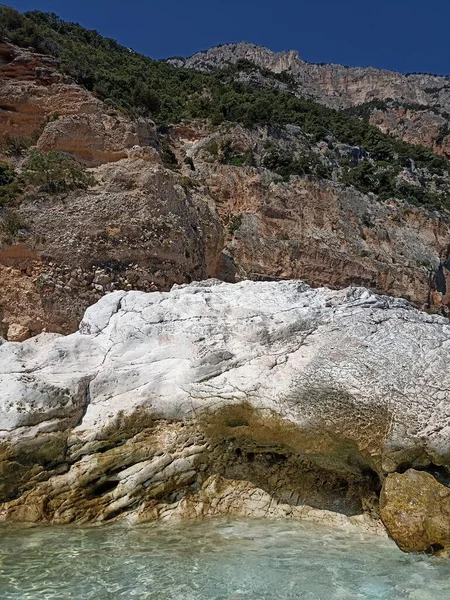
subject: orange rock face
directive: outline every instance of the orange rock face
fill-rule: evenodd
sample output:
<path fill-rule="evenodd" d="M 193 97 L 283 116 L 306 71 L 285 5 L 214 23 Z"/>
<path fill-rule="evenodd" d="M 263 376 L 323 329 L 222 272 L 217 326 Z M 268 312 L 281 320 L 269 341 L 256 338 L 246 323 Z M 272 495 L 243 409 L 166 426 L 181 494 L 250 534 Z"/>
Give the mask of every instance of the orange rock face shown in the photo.
<path fill-rule="evenodd" d="M 383 110 L 374 110 L 371 115 L 370 122 L 375 125 L 382 131 L 396 136 L 409 143 L 418 144 L 425 146 L 433 150 L 437 154 L 450 159 L 450 135 L 447 135 L 440 139 L 440 134 L 441 128 L 445 126 L 447 121 L 444 117 L 430 110 L 425 109 L 421 110 L 407 109 L 400 107 Z"/>
<path fill-rule="evenodd" d="M 136 145 L 148 145 L 154 136 L 154 127 L 150 122 L 133 123 L 114 111 L 107 111 L 106 107 L 88 91 L 72 82 L 56 71 L 55 61 L 51 58 L 29 52 L 8 44 L 1 44 L 0 49 L 1 60 L 0 67 L 0 137 L 23 138 L 36 137 L 37 147 L 42 151 L 54 150 L 69 153 L 87 166 L 93 166 L 121 159 L 126 157 L 126 150 Z"/>
<path fill-rule="evenodd" d="M 288 183 L 272 183 L 254 168 L 242 169 L 224 166 L 208 168 L 207 183 L 216 199 L 223 222 L 229 224 L 226 249 L 238 266 L 238 277 L 255 279 L 276 278 L 299 278 L 314 286 L 329 286 L 338 288 L 348 286 L 365 286 L 380 293 L 402 296 L 423 307 L 429 300 L 431 265 L 438 263 L 440 254 L 447 249 L 450 238 L 450 224 L 438 216 L 422 209 L 394 203 L 380 203 L 370 197 L 332 183 L 319 183 L 299 178 Z M 445 269 L 445 275 L 450 285 L 450 273 Z"/>

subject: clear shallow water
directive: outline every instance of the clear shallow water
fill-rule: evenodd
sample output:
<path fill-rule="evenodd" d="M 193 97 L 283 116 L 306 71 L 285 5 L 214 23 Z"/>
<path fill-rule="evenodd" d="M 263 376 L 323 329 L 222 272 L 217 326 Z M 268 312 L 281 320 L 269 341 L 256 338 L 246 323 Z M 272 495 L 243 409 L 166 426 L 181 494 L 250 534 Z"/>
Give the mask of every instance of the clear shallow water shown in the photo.
<path fill-rule="evenodd" d="M 229 522 L 212 520 L 198 524 L 89 528 L 0 528 L 0 600 L 90 600 L 143 599 L 160 600 L 371 600 L 450 600 L 450 562 L 436 558 L 403 554 L 389 541 L 375 537 L 344 533 L 315 525 L 285 521 L 242 520 Z"/>

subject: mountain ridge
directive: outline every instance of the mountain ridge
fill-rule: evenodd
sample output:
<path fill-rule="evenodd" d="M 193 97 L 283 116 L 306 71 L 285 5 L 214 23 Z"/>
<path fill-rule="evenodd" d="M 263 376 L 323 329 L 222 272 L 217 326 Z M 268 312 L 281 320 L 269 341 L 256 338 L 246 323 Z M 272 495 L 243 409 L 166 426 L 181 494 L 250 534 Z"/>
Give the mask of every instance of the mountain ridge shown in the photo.
<path fill-rule="evenodd" d="M 296 94 L 337 110 L 354 109 L 356 114 L 362 114 L 368 105 L 379 102 L 369 113 L 368 120 L 384 132 L 393 134 L 409 143 L 422 143 L 438 154 L 450 157 L 450 76 L 440 76 L 432 74 L 404 74 L 389 70 L 370 67 L 349 67 L 335 63 L 309 63 L 301 58 L 297 50 L 275 52 L 265 47 L 245 42 L 221 45 L 196 53 L 185 59 L 168 59 L 169 63 L 176 66 L 208 72 L 223 69 L 247 60 L 260 68 L 278 74 L 287 74 L 290 79 L 290 91 Z"/>
<path fill-rule="evenodd" d="M 422 72 L 417 71 L 403 73 L 394 69 L 379 67 L 375 67 L 369 64 L 365 65 L 345 65 L 347 64 L 331 61 L 310 61 L 302 58 L 299 50 L 295 49 L 273 50 L 268 46 L 243 40 L 238 42 L 227 42 L 216 44 L 210 47 L 199 50 L 187 56 L 171 56 L 161 60 L 169 62 L 174 61 L 186 62 L 199 56 L 207 54 L 212 51 L 219 51 L 226 48 L 243 49 L 251 49 L 255 51 L 259 50 L 276 57 L 291 56 L 300 63 L 313 66 L 330 66 L 341 67 L 345 69 L 364 69 L 397 74 L 406 77 L 417 75 L 421 75 L 435 77 L 441 79 L 448 79 L 450 84 L 450 75 L 438 74 L 424 71 Z"/>

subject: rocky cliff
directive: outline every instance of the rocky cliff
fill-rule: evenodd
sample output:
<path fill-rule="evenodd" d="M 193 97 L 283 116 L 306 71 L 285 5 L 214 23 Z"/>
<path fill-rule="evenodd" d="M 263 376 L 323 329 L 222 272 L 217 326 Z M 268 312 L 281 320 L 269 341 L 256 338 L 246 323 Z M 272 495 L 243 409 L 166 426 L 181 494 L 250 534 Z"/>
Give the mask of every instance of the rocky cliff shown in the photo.
<path fill-rule="evenodd" d="M 447 450 L 449 329 L 448 317 L 450 302 L 450 170 L 448 166 L 448 80 L 431 76 L 407 76 L 381 71 L 304 63 L 295 52 L 278 54 L 247 44 L 222 46 L 173 65 L 149 60 L 75 24 L 64 24 L 41 12 L 26 18 L 0 5 L 3 32 L 8 18 L 8 34 L 0 44 L 0 334 L 9 341 L 0 342 L 0 520 L 65 523 L 186 518 L 220 514 L 300 517 L 390 533 L 402 549 L 435 551 L 450 548 L 446 518 L 450 463 Z M 41 52 L 28 48 L 28 31 Z"/>
<path fill-rule="evenodd" d="M 275 53 L 266 48 L 247 43 L 221 45 L 196 54 L 186 59 L 168 59 L 171 64 L 200 70 L 211 71 L 224 68 L 242 61 L 249 61 L 261 69 L 276 73 L 287 74 L 290 88 L 298 94 L 339 110 L 364 105 L 373 123 L 407 141 L 426 145 L 445 155 L 450 157 L 450 133 L 449 124 L 450 102 L 450 78 L 427 74 L 404 74 L 371 68 L 351 67 L 335 64 L 314 64 L 303 61 L 296 51 Z M 397 110 L 390 110 L 389 105 L 393 100 Z"/>
<path fill-rule="evenodd" d="M 250 128 L 228 124 L 215 128 L 202 119 L 158 130 L 152 121 L 140 117 L 134 120 L 105 106 L 98 98 L 59 72 L 53 59 L 3 42 L 0 89 L 4 161 L 20 174 L 26 168 L 30 145 L 42 153 L 58 151 L 88 166 L 96 184 L 87 190 L 69 190 L 60 194 L 48 193 L 45 186 L 24 188 L 13 205 L 4 204 L 2 243 L 0 250 L 0 332 L 11 340 L 20 340 L 44 330 L 68 333 L 75 330 L 84 310 L 104 294 L 119 288 L 144 290 L 170 289 L 171 285 L 212 276 L 228 280 L 301 278 L 313 285 L 365 285 L 378 292 L 402 296 L 433 310 L 446 310 L 450 280 L 448 269 L 450 222 L 448 213 L 415 206 L 393 198 L 382 203 L 374 193 L 364 193 L 344 182 L 347 166 L 372 168 L 366 190 L 375 189 L 377 178 L 386 176 L 414 190 L 430 190 L 443 200 L 450 191 L 450 180 L 413 164 L 393 172 L 373 160 L 363 148 L 343 144 L 333 139 L 313 143 L 300 127 L 261 126 Z M 291 52 L 271 67 L 277 70 L 298 59 Z M 439 268 L 443 283 L 435 284 Z"/>
<path fill-rule="evenodd" d="M 4 156 L 6 162 L 21 171 L 31 144 L 41 152 L 55 151 L 72 157 L 90 167 L 104 165 L 94 171 L 95 189 L 54 195 L 35 188 L 20 196 L 20 225 L 12 236 L 4 225 L 0 255 L 0 332 L 14 340 L 22 339 L 46 329 L 66 333 L 75 329 L 86 307 L 107 292 L 117 288 L 150 290 L 217 274 L 223 242 L 222 228 L 213 202 L 207 193 L 183 187 L 182 176 L 164 167 L 157 149 L 155 124 L 149 120 L 132 121 L 116 111 L 110 110 L 92 94 L 57 71 L 54 60 L 4 42 L 0 50 L 3 59 L 0 68 L 0 131 Z M 2 210 L 4 218 L 16 213 L 7 202 Z"/>
<path fill-rule="evenodd" d="M 154 135 L 154 129 L 146 122 L 132 122 L 116 111 L 108 109 L 93 95 L 57 70 L 56 60 L 51 57 L 35 53 L 3 41 L 0 45 L 0 76 L 1 80 L 0 93 L 0 136 L 4 139 L 18 139 L 34 138 L 39 149 L 45 151 L 51 150 L 69 153 L 88 166 L 94 166 L 126 157 L 126 149 L 131 148 L 135 145 L 148 145 Z"/>
<path fill-rule="evenodd" d="M 370 67 L 348 67 L 336 64 L 316 64 L 303 61 L 296 51 L 276 53 L 266 48 L 247 43 L 221 45 L 196 54 L 186 59 L 168 59 L 174 64 L 200 70 L 212 70 L 247 60 L 261 68 L 278 73 L 286 72 L 292 75 L 302 94 L 337 109 L 342 109 L 376 100 L 395 99 L 406 103 L 436 106 L 445 110 L 450 110 L 450 77 L 443 77 L 427 74 L 415 74 L 403 75 L 392 71 L 375 69 Z"/>
<path fill-rule="evenodd" d="M 375 295 L 361 288 L 333 291 L 325 288 L 314 290 L 299 281 L 226 284 L 215 280 L 178 287 L 168 293 L 114 292 L 87 310 L 78 332 L 67 337 L 44 334 L 20 344 L 4 342 L 0 347 L 0 389 L 1 455 L 0 520 L 62 523 L 101 522 L 126 518 L 133 521 L 196 517 L 221 514 L 302 517 L 380 531 L 380 515 L 394 538 L 405 549 L 448 547 L 448 536 L 436 533 L 446 501 L 439 488 L 448 473 L 448 450 L 450 329 L 449 320 L 415 311 L 406 301 Z M 402 519 L 403 503 L 426 493 L 434 497 L 433 505 L 408 504 L 415 524 L 434 518 L 437 528 L 411 532 Z M 397 485 L 408 474 L 417 473 L 415 486 Z"/>
<path fill-rule="evenodd" d="M 92 64 L 86 42 L 92 35 L 73 23 L 60 28 L 51 15 L 35 14 L 28 18 L 3 7 L 1 14 L 8 33 L 21 47 L 5 38 L 0 46 L 0 170 L 0 333 L 15 341 L 45 330 L 67 333 L 75 330 L 86 307 L 114 289 L 170 289 L 171 285 L 211 276 L 228 280 L 301 278 L 313 285 L 365 285 L 378 292 L 405 297 L 426 310 L 448 312 L 450 219 L 446 209 L 450 195 L 450 175 L 446 161 L 421 147 L 403 145 L 368 125 L 367 118 L 381 130 L 430 147 L 445 157 L 447 80 L 430 76 L 406 76 L 373 69 L 348 69 L 334 65 L 311 65 L 301 60 L 296 52 L 276 53 L 248 44 L 224 45 L 171 65 L 146 59 L 95 34 L 96 62 Z M 139 70 L 154 85 L 125 91 L 117 83 L 118 73 L 131 87 Z M 296 103 L 293 94 L 310 97 L 330 106 L 356 112 L 354 117 L 303 100 Z M 33 30 L 35 43 L 55 56 L 31 51 L 22 30 Z M 156 125 L 148 116 L 153 109 L 158 120 L 168 114 L 175 122 Z M 221 78 L 214 75 L 216 69 L 232 64 L 236 67 Z M 235 103 L 248 107 L 233 118 Z M 264 94 L 272 85 L 278 88 L 278 96 Z M 70 31 L 70 44 L 60 31 Z M 61 181 L 61 165 L 69 165 Z M 233 87 L 237 79 L 246 91 Z"/>

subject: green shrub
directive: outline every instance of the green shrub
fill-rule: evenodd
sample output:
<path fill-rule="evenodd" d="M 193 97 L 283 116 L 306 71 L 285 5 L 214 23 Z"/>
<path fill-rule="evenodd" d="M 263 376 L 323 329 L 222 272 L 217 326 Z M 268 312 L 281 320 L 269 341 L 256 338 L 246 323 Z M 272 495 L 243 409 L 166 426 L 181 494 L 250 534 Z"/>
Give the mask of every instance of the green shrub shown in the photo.
<path fill-rule="evenodd" d="M 446 123 L 440 127 L 437 138 L 436 139 L 436 144 L 441 145 L 444 141 L 447 136 L 450 136 L 450 124 Z"/>
<path fill-rule="evenodd" d="M 228 231 L 232 234 L 233 234 L 238 230 L 239 230 L 242 224 L 242 214 L 238 213 L 240 214 L 232 215 L 229 217 L 228 226 Z"/>
<path fill-rule="evenodd" d="M 16 176 L 14 169 L 6 163 L 0 161 L 0 186 L 4 186 L 12 183 Z"/>
<path fill-rule="evenodd" d="M 234 156 L 229 159 L 227 164 L 234 166 L 240 167 L 245 165 L 246 161 L 246 159 L 245 155 L 238 155 Z"/>
<path fill-rule="evenodd" d="M 188 156 L 184 158 L 184 164 L 188 165 L 191 169 L 193 171 L 195 171 L 195 166 L 192 157 Z"/>
<path fill-rule="evenodd" d="M 219 153 L 219 146 L 217 140 L 213 140 L 203 147 L 204 151 L 211 155 L 211 157 L 217 157 Z"/>
<path fill-rule="evenodd" d="M 318 177 L 325 178 L 329 176 L 332 168 L 324 164 L 319 155 L 311 151 L 296 156 L 293 151 L 276 147 L 272 147 L 264 157 L 262 162 L 263 166 L 279 174 L 284 180 L 288 180 L 291 175 L 298 175 L 300 176 L 310 174 Z"/>
<path fill-rule="evenodd" d="M 19 157 L 23 155 L 27 149 L 31 147 L 36 141 L 35 136 L 26 138 L 22 137 L 17 137 L 6 135 L 2 140 L 0 146 L 2 151 L 6 156 L 11 157 Z"/>
<path fill-rule="evenodd" d="M 367 161 L 361 161 L 353 168 L 344 168 L 341 180 L 345 185 L 350 186 L 352 185 L 360 191 L 364 193 L 372 192 L 376 193 L 377 183 L 377 173 L 374 165 Z"/>
<path fill-rule="evenodd" d="M 11 205 L 15 203 L 20 195 L 21 189 L 19 182 L 15 181 L 6 185 L 0 186 L 0 207 Z"/>
<path fill-rule="evenodd" d="M 24 220 L 17 212 L 10 209 L 5 209 L 2 214 L 1 217 L 0 227 L 3 234 L 7 236 L 8 240 L 14 237 L 23 229 L 27 229 L 28 225 Z"/>
<path fill-rule="evenodd" d="M 19 184 L 16 180 L 16 174 L 13 168 L 8 164 L 0 161 L 0 207 L 14 203 L 20 192 L 20 188 Z"/>
<path fill-rule="evenodd" d="M 186 191 L 194 189 L 199 187 L 200 185 L 198 182 L 189 177 L 185 176 L 181 177 L 180 183 L 182 186 Z"/>
<path fill-rule="evenodd" d="M 45 152 L 41 152 L 37 150 L 32 150 L 24 167 L 22 176 L 25 183 L 40 186 L 40 190 L 50 193 L 59 193 L 74 189 L 87 189 L 95 183 L 93 176 L 89 173 L 75 160 L 55 151 Z"/>
<path fill-rule="evenodd" d="M 160 144 L 160 153 L 161 159 L 165 167 L 174 170 L 178 170 L 180 165 L 179 164 L 175 154 L 166 140 L 163 140 Z"/>

